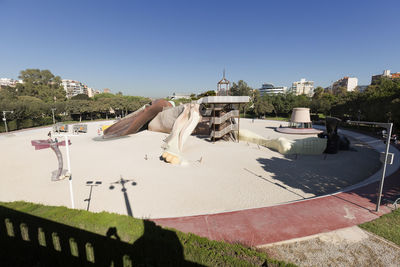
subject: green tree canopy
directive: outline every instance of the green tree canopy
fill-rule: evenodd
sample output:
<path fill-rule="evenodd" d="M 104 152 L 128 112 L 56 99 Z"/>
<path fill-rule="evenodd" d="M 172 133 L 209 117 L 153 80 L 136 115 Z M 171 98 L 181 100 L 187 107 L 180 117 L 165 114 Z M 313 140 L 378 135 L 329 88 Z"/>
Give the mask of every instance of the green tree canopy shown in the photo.
<path fill-rule="evenodd" d="M 235 81 L 230 89 L 232 95 L 235 96 L 252 96 L 253 89 L 249 86 L 248 87 L 247 83 L 240 79 L 236 85 Z"/>
<path fill-rule="evenodd" d="M 46 102 L 57 100 L 65 100 L 65 91 L 61 84 L 61 78 L 58 76 L 54 76 L 49 70 L 31 69 L 27 69 L 20 72 L 19 78 L 23 80 L 23 84 L 17 84 L 17 90 L 20 96 L 21 95 L 36 97 Z"/>

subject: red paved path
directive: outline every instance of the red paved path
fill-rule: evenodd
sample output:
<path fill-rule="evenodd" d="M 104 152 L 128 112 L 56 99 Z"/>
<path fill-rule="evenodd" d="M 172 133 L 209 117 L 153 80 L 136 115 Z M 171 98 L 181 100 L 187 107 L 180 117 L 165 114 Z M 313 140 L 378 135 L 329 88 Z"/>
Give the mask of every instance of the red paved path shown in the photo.
<path fill-rule="evenodd" d="M 177 229 L 184 232 L 189 232 L 215 240 L 224 240 L 230 242 L 238 242 L 251 246 L 255 246 L 287 240 L 335 230 L 360 224 L 377 218 L 382 215 L 391 211 L 386 205 L 385 201 L 382 201 L 379 214 L 375 212 L 378 181 L 369 185 L 344 193 L 275 206 L 208 215 L 193 216 L 176 218 L 153 219 L 159 225 Z M 384 198 L 400 194 L 400 173 L 398 169 L 395 173 L 385 179 Z"/>

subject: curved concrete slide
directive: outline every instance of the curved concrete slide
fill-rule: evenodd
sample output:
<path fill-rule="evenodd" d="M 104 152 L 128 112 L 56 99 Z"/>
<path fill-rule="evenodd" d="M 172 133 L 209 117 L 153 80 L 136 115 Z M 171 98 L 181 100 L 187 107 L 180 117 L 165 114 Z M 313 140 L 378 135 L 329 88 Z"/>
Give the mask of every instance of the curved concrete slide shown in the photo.
<path fill-rule="evenodd" d="M 191 134 L 201 119 L 201 116 L 199 112 L 199 104 L 192 103 L 190 104 L 185 104 L 184 109 L 180 116 L 175 120 L 171 134 L 165 139 L 166 147 L 162 155 L 162 157 L 166 162 L 174 164 L 178 164 L 182 163 L 182 157 L 181 155 L 183 147 L 187 139 Z"/>
<path fill-rule="evenodd" d="M 129 115 L 107 128 L 104 132 L 103 138 L 107 139 L 137 133 L 145 124 L 151 120 L 166 107 L 172 107 L 172 104 L 167 101 L 163 99 L 152 101 L 151 105 L 147 105 L 143 107 L 137 111 Z"/>

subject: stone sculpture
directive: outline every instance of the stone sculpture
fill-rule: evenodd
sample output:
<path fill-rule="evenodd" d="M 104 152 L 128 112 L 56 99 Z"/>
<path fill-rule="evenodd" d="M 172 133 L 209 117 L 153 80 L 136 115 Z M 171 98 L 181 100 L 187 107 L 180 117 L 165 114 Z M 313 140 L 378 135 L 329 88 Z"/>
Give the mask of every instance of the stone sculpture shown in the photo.
<path fill-rule="evenodd" d="M 339 150 L 349 150 L 350 146 L 350 142 L 347 137 L 341 136 L 338 135 L 338 126 L 341 121 L 340 119 L 333 117 L 327 117 L 326 120 L 326 132 L 322 133 L 318 135 L 320 138 L 326 138 L 327 140 L 327 145 L 325 150 L 324 153 L 330 154 L 334 154 L 338 153 Z"/>
<path fill-rule="evenodd" d="M 51 140 L 53 139 L 49 139 L 47 140 L 32 140 L 31 143 L 35 148 L 35 150 L 50 148 L 55 152 L 58 162 L 58 166 L 57 170 L 53 171 L 51 180 L 54 181 L 58 181 L 64 179 L 69 176 L 69 175 L 66 170 L 63 169 L 63 159 L 59 146 L 65 146 L 65 141 L 60 142 L 56 141 Z M 71 143 L 69 139 L 67 144 L 71 145 Z"/>
<path fill-rule="evenodd" d="M 150 104 L 144 106 L 138 110 L 130 114 L 116 123 L 104 130 L 103 138 L 107 139 L 109 138 L 113 138 L 136 133 L 145 126 L 145 124 L 152 120 L 155 117 L 165 108 L 172 107 L 171 103 L 163 99 L 159 99 L 154 101 Z"/>
<path fill-rule="evenodd" d="M 327 144 L 327 139 L 323 139 L 316 137 L 311 137 L 303 139 L 295 140 L 289 140 L 283 137 L 281 137 L 274 139 L 267 139 L 248 130 L 242 129 L 240 132 L 239 139 L 243 141 L 247 141 L 253 143 L 269 148 L 278 152 L 284 155 L 292 154 L 305 155 L 322 154 L 326 148 Z"/>
<path fill-rule="evenodd" d="M 169 136 L 165 139 L 166 145 L 162 157 L 165 161 L 174 164 L 178 164 L 182 162 L 182 153 L 183 146 L 187 139 L 191 134 L 196 127 L 200 120 L 201 116 L 199 110 L 199 104 L 195 103 L 185 104 L 183 110 L 179 116 L 175 121 L 171 132 Z"/>
<path fill-rule="evenodd" d="M 200 111 L 200 107 L 198 103 L 191 103 L 182 105 L 175 107 L 168 101 L 161 99 L 152 102 L 150 105 L 146 105 L 138 110 L 112 125 L 104 130 L 103 138 L 107 139 L 135 133 L 147 126 L 147 129 L 151 131 L 161 132 L 170 134 L 166 139 L 165 150 L 161 156 L 167 163 L 178 164 L 182 162 L 182 149 L 184 144 L 193 131 L 195 129 L 201 118 Z"/>

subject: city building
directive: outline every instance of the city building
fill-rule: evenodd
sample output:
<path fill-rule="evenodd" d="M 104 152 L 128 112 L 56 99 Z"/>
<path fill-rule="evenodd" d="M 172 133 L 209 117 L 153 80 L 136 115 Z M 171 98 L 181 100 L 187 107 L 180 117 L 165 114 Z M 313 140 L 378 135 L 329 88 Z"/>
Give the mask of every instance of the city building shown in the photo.
<path fill-rule="evenodd" d="M 266 83 L 265 82 L 259 90 L 261 96 L 268 94 L 273 94 L 286 93 L 288 87 L 280 86 L 277 87 L 272 84 Z"/>
<path fill-rule="evenodd" d="M 297 95 L 301 95 L 304 94 L 310 96 L 312 96 L 314 92 L 314 81 L 306 81 L 305 77 L 304 79 L 303 77 L 300 81 L 294 82 L 292 83 L 291 92 Z"/>
<path fill-rule="evenodd" d="M 62 87 L 63 85 L 65 92 L 66 90 L 66 97 L 69 98 L 70 98 L 79 94 L 88 94 L 87 87 L 87 86 L 78 81 L 73 80 L 63 79 L 62 82 Z"/>
<path fill-rule="evenodd" d="M 22 80 L 18 80 L 7 78 L 0 78 L 0 88 L 3 87 L 9 86 L 11 87 L 15 87 L 17 83 L 22 83 Z"/>
<path fill-rule="evenodd" d="M 103 93 L 111 93 L 111 90 L 108 88 L 104 88 L 103 91 Z"/>
<path fill-rule="evenodd" d="M 392 74 L 390 70 L 385 70 L 384 69 L 383 74 L 375 75 L 374 74 L 371 78 L 371 84 L 373 84 L 377 81 L 382 78 L 396 79 L 400 79 L 400 72 L 393 73 Z"/>
<path fill-rule="evenodd" d="M 355 77 L 348 77 L 346 76 L 341 79 L 338 80 L 332 84 L 332 92 L 334 92 L 338 90 L 340 88 L 345 88 L 347 92 L 349 92 L 354 91 L 354 90 L 358 85 L 358 79 Z"/>

